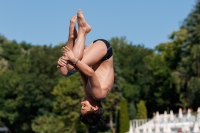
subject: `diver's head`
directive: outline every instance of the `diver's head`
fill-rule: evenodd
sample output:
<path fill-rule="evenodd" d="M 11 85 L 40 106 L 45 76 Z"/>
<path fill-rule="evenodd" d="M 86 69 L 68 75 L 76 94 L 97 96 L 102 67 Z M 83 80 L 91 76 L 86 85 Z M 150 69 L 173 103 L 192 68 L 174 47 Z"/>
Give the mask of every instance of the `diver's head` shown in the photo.
<path fill-rule="evenodd" d="M 80 118 L 81 122 L 82 122 L 87 125 L 91 126 L 95 126 L 99 124 L 103 124 L 104 122 L 104 115 L 103 117 L 104 111 L 102 107 L 101 102 L 94 99 L 90 97 L 86 97 L 81 103 L 81 109 Z"/>

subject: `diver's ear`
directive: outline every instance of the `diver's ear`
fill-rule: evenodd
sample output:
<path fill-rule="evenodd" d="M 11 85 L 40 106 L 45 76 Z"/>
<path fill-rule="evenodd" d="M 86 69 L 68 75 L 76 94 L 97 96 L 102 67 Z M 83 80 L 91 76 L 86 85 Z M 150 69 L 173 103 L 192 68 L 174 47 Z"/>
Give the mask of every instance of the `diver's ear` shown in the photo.
<path fill-rule="evenodd" d="M 96 109 L 97 111 L 99 107 L 98 106 L 95 106 L 91 108 L 96 111 Z"/>

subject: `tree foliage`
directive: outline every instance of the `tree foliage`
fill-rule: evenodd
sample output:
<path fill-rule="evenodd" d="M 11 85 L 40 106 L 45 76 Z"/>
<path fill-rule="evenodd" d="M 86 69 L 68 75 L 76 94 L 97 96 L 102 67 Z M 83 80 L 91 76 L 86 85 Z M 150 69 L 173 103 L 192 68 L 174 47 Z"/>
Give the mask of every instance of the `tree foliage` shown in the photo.
<path fill-rule="evenodd" d="M 137 104 L 137 108 L 136 119 L 147 119 L 147 110 L 145 104 L 146 103 L 142 100 L 139 100 L 141 101 Z"/>
<path fill-rule="evenodd" d="M 130 127 L 129 123 L 128 108 L 127 104 L 126 99 L 122 98 L 120 104 L 119 120 L 119 133 L 124 133 L 129 131 L 129 125 Z"/>

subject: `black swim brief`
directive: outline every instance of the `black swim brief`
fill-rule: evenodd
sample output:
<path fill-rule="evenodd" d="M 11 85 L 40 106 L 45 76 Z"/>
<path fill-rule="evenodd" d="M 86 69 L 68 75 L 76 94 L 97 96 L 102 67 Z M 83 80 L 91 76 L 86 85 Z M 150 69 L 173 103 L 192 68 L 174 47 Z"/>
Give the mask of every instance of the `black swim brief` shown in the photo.
<path fill-rule="evenodd" d="M 107 48 L 107 52 L 105 56 L 100 60 L 103 61 L 104 61 L 108 59 L 113 55 L 112 48 L 112 47 L 108 41 L 103 39 L 98 39 L 92 42 L 95 43 L 97 41 L 103 41 L 105 44 Z"/>

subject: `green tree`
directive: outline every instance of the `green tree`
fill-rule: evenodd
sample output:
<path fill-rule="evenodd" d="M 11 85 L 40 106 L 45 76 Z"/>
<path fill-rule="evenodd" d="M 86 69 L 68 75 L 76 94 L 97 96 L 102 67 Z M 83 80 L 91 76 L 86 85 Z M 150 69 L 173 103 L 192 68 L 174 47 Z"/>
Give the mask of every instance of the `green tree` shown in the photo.
<path fill-rule="evenodd" d="M 128 108 L 127 104 L 126 99 L 122 98 L 120 103 L 120 107 L 119 122 L 119 133 L 124 133 L 129 131 L 129 127 L 130 125 L 129 121 Z"/>
<path fill-rule="evenodd" d="M 199 82 L 200 78 L 200 63 L 199 65 L 200 60 L 199 56 L 200 48 L 199 50 L 200 44 L 200 1 L 198 0 L 192 11 L 188 16 L 185 21 L 183 25 L 187 30 L 187 35 L 185 39 L 185 41 L 182 46 L 183 50 L 186 50 L 184 51 L 183 52 L 183 57 L 180 63 L 180 69 L 181 67 L 183 71 L 180 72 L 185 72 L 187 73 L 182 73 L 185 75 L 186 79 L 185 81 L 189 81 L 190 82 L 185 82 L 185 86 L 184 88 L 190 97 L 188 97 L 187 102 L 191 104 L 191 102 L 196 109 L 200 104 L 200 103 L 198 100 L 200 97 L 200 86 Z M 178 69 L 179 71 L 181 70 L 179 69 Z"/>
<path fill-rule="evenodd" d="M 43 115 L 45 116 L 41 116 L 37 118 L 37 119 L 33 121 L 32 126 L 33 131 L 36 133 L 66 133 L 68 132 L 62 129 L 65 129 L 65 125 L 61 119 L 60 120 L 58 116 L 50 115 L 51 116 Z"/>
<path fill-rule="evenodd" d="M 142 100 L 139 100 L 141 101 L 137 104 L 137 108 L 136 119 L 147 119 L 147 110 L 145 104 L 146 103 Z"/>
<path fill-rule="evenodd" d="M 139 102 L 139 101 L 142 96 L 143 92 L 147 90 L 148 88 L 147 84 L 145 83 L 149 81 L 149 77 L 147 76 L 148 72 L 147 66 L 145 64 L 145 57 L 151 55 L 153 52 L 153 50 L 142 47 L 144 46 L 138 45 L 134 45 L 131 43 L 129 43 L 127 42 L 125 37 L 120 37 L 122 38 L 112 38 L 110 42 L 113 47 L 113 50 L 115 54 L 115 58 L 119 59 L 118 60 L 118 65 L 121 71 L 121 75 L 123 79 L 120 83 L 121 83 L 123 87 L 122 90 L 122 96 L 126 98 L 128 103 L 129 109 L 129 111 L 131 107 L 130 106 L 131 104 Z"/>
<path fill-rule="evenodd" d="M 178 105 L 184 108 L 194 106 L 194 108 L 197 108 L 200 104 L 199 100 L 196 100 L 200 98 L 200 86 L 199 82 L 200 78 L 200 66 L 199 64 L 200 60 L 199 56 L 200 48 L 200 1 L 197 1 L 195 7 L 187 17 L 184 22 L 182 26 L 180 31 L 185 28 L 186 33 L 184 37 L 182 42 L 180 42 L 181 48 L 181 60 L 178 64 L 176 71 L 172 74 L 174 83 L 176 84 L 177 89 L 180 93 L 179 97 L 180 99 Z"/>
<path fill-rule="evenodd" d="M 130 104 L 128 109 L 129 115 L 130 120 L 135 119 L 136 115 L 136 111 L 137 111 L 135 107 L 135 104 L 133 103 L 128 103 Z"/>
<path fill-rule="evenodd" d="M 143 96 L 141 98 L 145 100 L 147 102 L 146 104 L 149 112 L 148 113 L 149 117 L 155 110 L 163 110 L 167 108 L 165 107 L 171 106 L 171 104 L 169 96 L 171 93 L 172 88 L 170 88 L 170 76 L 171 72 L 169 67 L 167 63 L 162 57 L 161 55 L 154 54 L 145 58 L 145 64 L 148 70 L 147 76 L 148 74 L 148 79 L 146 82 L 146 88 L 143 92 Z"/>
<path fill-rule="evenodd" d="M 81 106 L 80 103 L 84 98 L 85 94 L 84 93 L 80 76 L 79 77 L 78 73 L 75 75 L 69 77 L 71 78 L 62 78 L 60 79 L 58 84 L 55 87 L 52 93 L 52 94 L 56 96 L 56 101 L 52 104 L 54 104 L 54 110 L 61 118 L 61 122 L 62 120 L 65 125 L 64 130 L 69 133 L 72 132 L 76 131 L 76 129 L 79 123 L 79 119 L 80 109 Z"/>
<path fill-rule="evenodd" d="M 1 82 L 0 87 L 0 107 L 1 105 L 0 117 L 1 121 L 8 127 L 10 131 L 18 133 L 29 132 L 33 132 L 31 126 L 32 120 L 41 115 L 47 114 L 51 111 L 53 107 L 52 103 L 55 97 L 50 93 L 53 88 L 57 82 L 58 76 L 58 72 L 56 66 L 56 62 L 57 58 L 54 54 L 53 48 L 49 46 L 36 46 L 32 47 L 24 42 L 18 45 L 15 41 L 3 41 L 0 45 L 1 49 L 0 56 L 1 61 L 4 60 L 7 64 L 4 71 L 1 71 L 0 82 Z"/>

